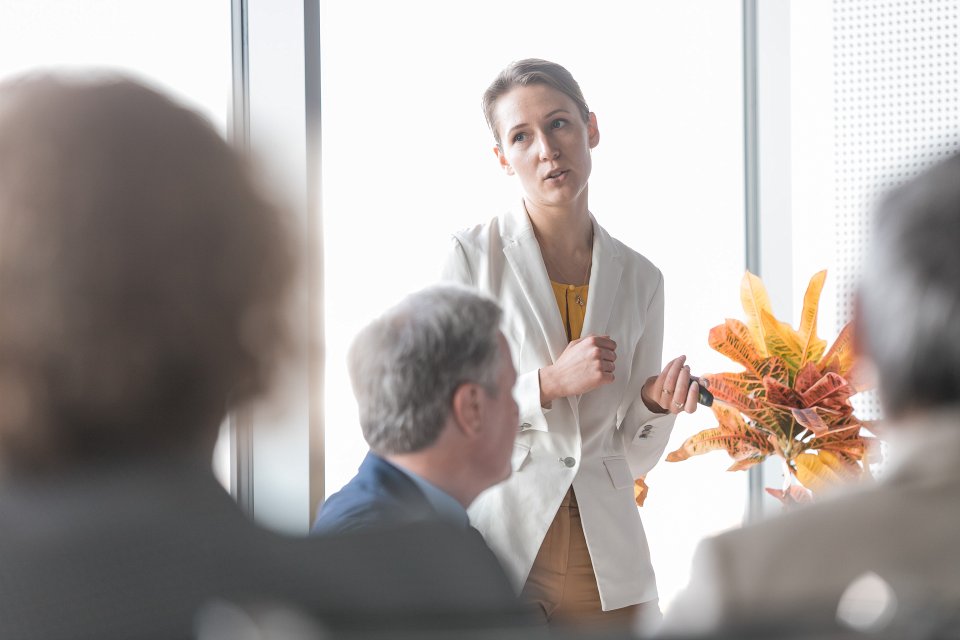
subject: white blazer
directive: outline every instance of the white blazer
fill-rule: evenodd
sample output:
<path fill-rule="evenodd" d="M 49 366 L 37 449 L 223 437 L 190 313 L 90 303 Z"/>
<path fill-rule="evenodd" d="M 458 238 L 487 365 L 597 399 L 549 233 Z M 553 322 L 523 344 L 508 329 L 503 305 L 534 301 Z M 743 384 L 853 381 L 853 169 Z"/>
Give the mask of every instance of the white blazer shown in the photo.
<path fill-rule="evenodd" d="M 471 520 L 500 558 L 518 591 L 526 580 L 545 535 L 571 483 L 574 487 L 604 611 L 658 598 L 646 538 L 634 500 L 633 478 L 647 473 L 659 459 L 667 443 L 676 416 L 651 413 L 639 397 L 645 379 L 661 371 L 664 299 L 662 274 L 650 261 L 610 236 L 592 217 L 594 229 L 593 257 L 583 335 L 608 335 L 617 343 L 615 381 L 581 396 L 556 399 L 549 410 L 541 409 L 538 369 L 554 363 L 569 343 L 530 220 L 522 206 L 503 217 L 455 234 L 442 277 L 479 288 L 499 301 L 504 310 L 503 328 L 520 374 L 514 391 L 520 410 L 520 423 L 513 453 L 513 475 L 480 495 L 469 510 Z"/>

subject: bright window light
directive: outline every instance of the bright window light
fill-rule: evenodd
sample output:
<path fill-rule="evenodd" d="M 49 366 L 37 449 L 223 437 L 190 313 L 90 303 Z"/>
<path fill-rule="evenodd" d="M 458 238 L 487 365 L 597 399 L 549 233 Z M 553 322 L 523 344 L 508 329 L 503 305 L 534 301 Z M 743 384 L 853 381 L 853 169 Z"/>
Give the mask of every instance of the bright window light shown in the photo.
<path fill-rule="evenodd" d="M 230 3 L 224 0 L 167 0 L 163 2 L 141 2 L 126 0 L 3 0 L 0 4 L 0 81 L 21 73 L 49 70 L 103 69 L 131 75 L 203 114 L 222 134 L 226 135 L 231 96 L 231 26 Z M 229 442 L 222 434 L 214 455 L 214 467 L 221 482 L 229 487 Z"/>

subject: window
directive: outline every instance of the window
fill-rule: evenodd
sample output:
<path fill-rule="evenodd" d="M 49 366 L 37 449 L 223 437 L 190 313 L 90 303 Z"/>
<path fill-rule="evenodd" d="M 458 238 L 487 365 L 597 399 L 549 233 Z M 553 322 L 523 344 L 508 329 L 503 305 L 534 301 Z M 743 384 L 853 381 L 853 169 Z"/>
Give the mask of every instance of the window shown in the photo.
<path fill-rule="evenodd" d="M 613 235 L 652 259 L 666 278 L 666 358 L 686 353 L 696 372 L 724 371 L 733 365 L 707 347 L 707 331 L 726 317 L 739 316 L 739 283 L 744 267 L 741 3 L 733 0 L 692 0 L 642 3 L 561 1 L 547 5 L 496 0 L 471 9 L 439 0 L 398 3 L 366 0 L 352 3 L 321 1 L 326 344 L 326 492 L 333 493 L 352 477 L 365 452 L 345 363 L 346 348 L 361 326 L 407 293 L 436 281 L 452 232 L 500 214 L 518 200 L 518 187 L 499 170 L 480 108 L 480 95 L 499 70 L 515 58 L 542 57 L 563 63 L 576 77 L 599 121 L 602 141 L 593 154 L 590 209 Z M 678 464 L 661 463 L 649 474 L 650 496 L 642 510 L 664 605 L 685 582 L 690 555 L 702 536 L 740 524 L 746 495 L 746 475 L 723 472 L 730 462 L 720 453 Z M 679 419 L 670 448 L 714 421 L 709 410 Z"/>
<path fill-rule="evenodd" d="M 868 242 L 873 208 L 885 193 L 960 149 L 956 124 L 960 115 L 960 83 L 956 72 L 960 64 L 960 51 L 956 45 L 960 30 L 960 3 L 935 0 L 910 0 L 871 2 L 817 0 L 809 3 L 794 3 L 791 15 L 792 49 L 805 52 L 791 60 L 792 134 L 793 229 L 795 298 L 815 270 L 829 268 L 828 288 L 824 291 L 820 334 L 831 339 L 851 319 L 853 299 Z M 869 392 L 854 397 L 857 414 L 866 420 L 881 417 L 877 394 Z"/>

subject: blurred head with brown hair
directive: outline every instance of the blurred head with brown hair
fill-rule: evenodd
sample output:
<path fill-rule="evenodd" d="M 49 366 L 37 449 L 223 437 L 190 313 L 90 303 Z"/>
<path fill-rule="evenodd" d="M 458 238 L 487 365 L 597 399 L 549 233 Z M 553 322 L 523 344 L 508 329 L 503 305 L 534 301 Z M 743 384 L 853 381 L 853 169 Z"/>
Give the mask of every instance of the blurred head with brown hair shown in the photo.
<path fill-rule="evenodd" d="M 125 78 L 35 76 L 0 84 L 0 464 L 9 469 L 51 469 L 78 461 L 180 450 L 209 451 L 225 412 L 263 392 L 289 341 L 285 309 L 295 266 L 285 221 L 259 194 L 243 161 L 202 118 L 154 91 Z"/>

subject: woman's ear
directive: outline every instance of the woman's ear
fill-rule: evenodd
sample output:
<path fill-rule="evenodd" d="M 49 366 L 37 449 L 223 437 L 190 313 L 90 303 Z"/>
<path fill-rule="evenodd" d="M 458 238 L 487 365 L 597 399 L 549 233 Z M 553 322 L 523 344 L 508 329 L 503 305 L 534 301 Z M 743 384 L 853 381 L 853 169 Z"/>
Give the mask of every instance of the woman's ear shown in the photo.
<path fill-rule="evenodd" d="M 594 112 L 589 112 L 587 124 L 589 148 L 593 149 L 598 145 L 600 137 L 596 115 Z"/>
<path fill-rule="evenodd" d="M 498 143 L 493 149 L 493 151 L 497 157 L 498 160 L 501 167 L 507 175 L 514 175 L 514 170 L 507 159 L 500 145 Z"/>

